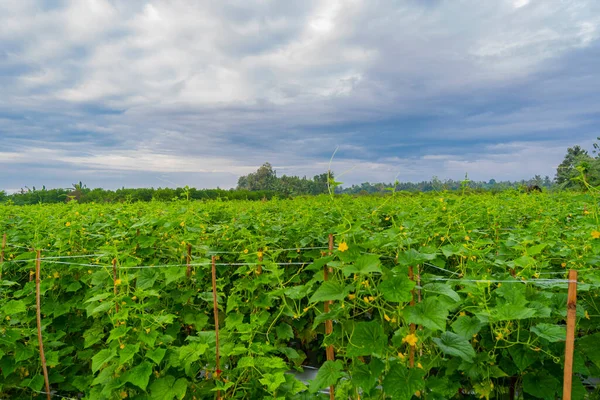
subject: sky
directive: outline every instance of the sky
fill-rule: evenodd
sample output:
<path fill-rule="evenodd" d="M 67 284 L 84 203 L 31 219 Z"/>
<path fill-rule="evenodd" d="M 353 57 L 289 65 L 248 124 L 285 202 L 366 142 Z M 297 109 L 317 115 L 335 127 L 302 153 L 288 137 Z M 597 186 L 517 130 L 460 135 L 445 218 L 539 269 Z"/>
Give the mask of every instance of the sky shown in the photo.
<path fill-rule="evenodd" d="M 536 174 L 553 176 L 568 147 L 578 144 L 589 148 L 600 132 L 600 6 L 599 0 L 348 0 L 304 1 L 235 0 L 231 1 L 135 0 L 0 0 L 0 189 L 11 191 L 27 186 L 68 187 L 80 180 L 89 187 L 235 187 L 238 177 L 254 171 L 265 162 L 270 162 L 280 175 L 314 176 L 331 168 L 345 186 L 355 183 L 440 179 L 507 180 L 529 179 Z"/>

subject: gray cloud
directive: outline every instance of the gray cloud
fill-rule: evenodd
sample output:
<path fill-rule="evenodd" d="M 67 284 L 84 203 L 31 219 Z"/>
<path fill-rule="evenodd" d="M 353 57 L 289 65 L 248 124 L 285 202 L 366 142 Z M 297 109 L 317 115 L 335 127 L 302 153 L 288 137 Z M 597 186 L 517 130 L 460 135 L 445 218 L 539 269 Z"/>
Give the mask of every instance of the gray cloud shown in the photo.
<path fill-rule="evenodd" d="M 63 185 L 83 175 L 92 186 L 166 186 L 163 175 L 178 184 L 230 187 L 237 178 L 269 160 L 284 174 L 314 175 L 326 169 L 333 150 L 340 145 L 334 164 L 336 172 L 354 168 L 345 177 L 347 183 L 399 179 L 420 180 L 434 176 L 460 178 L 467 172 L 476 179 L 521 179 L 537 173 L 551 175 L 568 145 L 589 143 L 599 118 L 600 3 L 590 0 L 547 2 L 541 0 L 389 2 L 372 1 L 226 2 L 79 0 L 46 2 L 26 0 L 0 3 L 0 166 L 13 168 L 12 178 L 0 182 L 0 187 L 11 188 L 31 183 Z"/>

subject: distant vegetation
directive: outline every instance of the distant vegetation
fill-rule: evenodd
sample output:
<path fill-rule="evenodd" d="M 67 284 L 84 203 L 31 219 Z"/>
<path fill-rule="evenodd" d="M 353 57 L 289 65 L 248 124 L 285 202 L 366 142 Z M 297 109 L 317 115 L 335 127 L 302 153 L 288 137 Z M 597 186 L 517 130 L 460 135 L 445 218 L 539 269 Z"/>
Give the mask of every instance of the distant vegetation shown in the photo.
<path fill-rule="evenodd" d="M 441 180 L 434 176 L 430 181 L 383 183 L 365 183 L 342 187 L 334 183 L 334 172 L 325 172 L 312 178 L 285 175 L 277 176 L 277 172 L 268 162 L 259 167 L 256 172 L 240 177 L 236 188 L 228 190 L 223 189 L 169 188 L 125 188 L 110 190 L 98 188 L 90 189 L 80 182 L 70 188 L 48 189 L 25 188 L 10 195 L 0 189 L 0 203 L 9 202 L 16 205 L 27 205 L 43 203 L 59 203 L 74 200 L 83 203 L 101 203 L 167 201 L 182 199 L 207 200 L 217 199 L 226 200 L 261 200 L 275 197 L 288 198 L 297 196 L 325 194 L 332 190 L 337 194 L 363 195 L 372 194 L 385 194 L 394 191 L 420 192 L 461 190 L 467 188 L 471 190 L 496 192 L 511 189 L 524 190 L 528 187 L 537 187 L 543 189 L 583 189 L 600 185 L 600 144 L 594 142 L 592 155 L 578 145 L 568 149 L 563 161 L 558 167 L 554 179 L 537 175 L 528 180 L 514 181 L 497 181 L 493 179 L 486 181 L 458 180 Z"/>

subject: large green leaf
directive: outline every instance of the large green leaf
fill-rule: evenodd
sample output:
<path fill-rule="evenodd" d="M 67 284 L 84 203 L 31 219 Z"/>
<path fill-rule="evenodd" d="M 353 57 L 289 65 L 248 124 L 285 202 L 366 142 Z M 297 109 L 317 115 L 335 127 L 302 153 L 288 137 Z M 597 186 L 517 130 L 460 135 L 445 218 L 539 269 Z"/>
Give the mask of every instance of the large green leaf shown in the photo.
<path fill-rule="evenodd" d="M 412 298 L 412 294 L 411 292 L 415 285 L 416 284 L 407 277 L 401 276 L 394 276 L 391 278 L 385 279 L 379 284 L 378 288 L 381 294 L 387 301 L 394 302 L 409 302 Z"/>
<path fill-rule="evenodd" d="M 466 339 L 470 339 L 481 330 L 481 328 L 485 326 L 485 324 L 475 317 L 470 317 L 465 315 L 463 316 L 459 316 L 451 325 L 454 332 Z"/>
<path fill-rule="evenodd" d="M 322 283 L 320 287 L 314 293 L 309 300 L 311 303 L 334 300 L 343 300 L 349 292 L 350 289 L 346 289 L 343 285 L 337 282 L 333 281 L 327 281 Z"/>
<path fill-rule="evenodd" d="M 27 310 L 26 306 L 24 301 L 20 300 L 11 300 L 4 304 L 3 308 L 2 308 L 5 314 L 10 315 L 14 315 L 22 312 L 26 312 Z"/>
<path fill-rule="evenodd" d="M 144 361 L 127 371 L 122 377 L 123 382 L 128 382 L 138 387 L 143 390 L 145 390 L 148 384 L 150 376 L 152 373 L 152 364 L 146 361 Z"/>
<path fill-rule="evenodd" d="M 356 260 L 354 264 L 347 265 L 343 269 L 344 275 L 348 276 L 352 274 L 364 275 L 376 272 L 381 272 L 379 257 L 378 255 L 369 255 L 362 255 Z"/>
<path fill-rule="evenodd" d="M 405 365 L 394 362 L 385 377 L 382 384 L 384 391 L 392 400 L 410 400 L 416 392 L 424 389 L 425 385 L 424 377 L 425 375 L 425 371 L 418 368 L 409 369 Z"/>
<path fill-rule="evenodd" d="M 106 363 L 116 356 L 116 350 L 112 349 L 105 349 L 100 351 L 92 357 L 92 373 L 98 371 L 102 366 L 102 365 Z"/>
<path fill-rule="evenodd" d="M 530 331 L 543 338 L 551 342 L 557 342 L 566 340 L 566 327 L 550 324 L 544 323 L 540 323 L 530 329 Z"/>
<path fill-rule="evenodd" d="M 523 388 L 524 392 L 541 399 L 554 399 L 561 386 L 560 381 L 544 370 L 533 373 L 525 374 L 523 378 Z"/>
<path fill-rule="evenodd" d="M 387 337 L 384 332 L 382 325 L 379 321 L 373 321 L 369 322 L 360 322 L 355 324 L 347 347 L 347 357 L 369 356 L 375 354 L 383 354 L 387 345 Z"/>
<path fill-rule="evenodd" d="M 336 384 L 339 379 L 342 375 L 342 373 L 344 366 L 340 360 L 334 361 L 326 361 L 319 369 L 317 375 L 314 380 L 310 383 L 309 388 L 309 392 L 315 393 L 324 388 Z"/>
<path fill-rule="evenodd" d="M 170 375 L 160 378 L 152 383 L 149 388 L 150 392 L 150 398 L 154 400 L 172 400 L 176 398 L 180 400 L 184 398 L 187 390 L 188 383 L 185 378 L 181 378 L 177 379 Z"/>
<path fill-rule="evenodd" d="M 428 297 L 422 302 L 407 308 L 405 315 L 408 322 L 417 324 L 433 330 L 438 330 L 445 331 L 448 314 L 448 310 L 444 304 L 438 301 L 437 297 Z"/>
<path fill-rule="evenodd" d="M 423 290 L 427 293 L 431 293 L 440 294 L 448 297 L 456 302 L 460 301 L 460 297 L 449 285 L 442 283 L 430 283 L 423 286 Z"/>
<path fill-rule="evenodd" d="M 372 358 L 370 363 L 366 364 L 360 361 L 355 362 L 351 371 L 352 384 L 356 387 L 359 388 L 368 393 L 374 388 L 379 378 L 385 367 L 385 364 L 380 360 L 376 358 Z"/>
<path fill-rule="evenodd" d="M 434 338 L 432 339 L 444 353 L 454 356 L 457 356 L 468 362 L 472 362 L 475 355 L 475 351 L 468 340 L 461 336 L 451 332 L 445 332 L 438 338 Z"/>

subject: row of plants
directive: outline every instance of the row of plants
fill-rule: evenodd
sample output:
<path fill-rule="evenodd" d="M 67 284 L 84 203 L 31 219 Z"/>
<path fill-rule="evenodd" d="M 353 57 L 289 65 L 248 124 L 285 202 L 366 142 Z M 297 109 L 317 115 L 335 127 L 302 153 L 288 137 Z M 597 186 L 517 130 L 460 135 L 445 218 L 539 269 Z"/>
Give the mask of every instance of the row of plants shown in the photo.
<path fill-rule="evenodd" d="M 600 249 L 597 201 L 592 195 L 575 193 L 478 195 L 440 193 L 415 196 L 344 198 L 319 197 L 261 202 L 183 202 L 104 205 L 76 203 L 20 207 L 0 205 L 0 234 L 8 235 L 0 287 L 0 397 L 27 398 L 44 389 L 36 331 L 35 282 L 30 279 L 37 248 L 42 250 L 42 327 L 51 387 L 57 395 L 91 399 L 207 399 L 215 397 L 245 399 L 295 399 L 329 397 L 320 391 L 334 385 L 336 399 L 370 399 L 533 398 L 552 399 L 561 396 L 564 353 L 567 269 L 580 270 L 573 399 L 599 395 L 585 385 L 589 377 L 600 376 L 598 287 L 600 276 L 596 270 Z M 210 260 L 216 257 L 218 303 L 220 370 L 216 370 L 216 342 Z M 316 378 L 305 383 L 293 373 L 311 365 L 320 368 Z M 189 246 L 193 265 L 190 276 L 185 273 Z M 336 360 L 326 361 L 325 348 L 332 345 Z M 329 233 L 336 237 L 333 252 L 327 250 Z M 333 333 L 325 334 L 324 321 L 333 320 Z M 113 278 L 112 259 L 117 259 L 117 280 Z M 323 267 L 332 269 L 324 282 Z M 324 302 L 332 302 L 325 314 Z"/>

